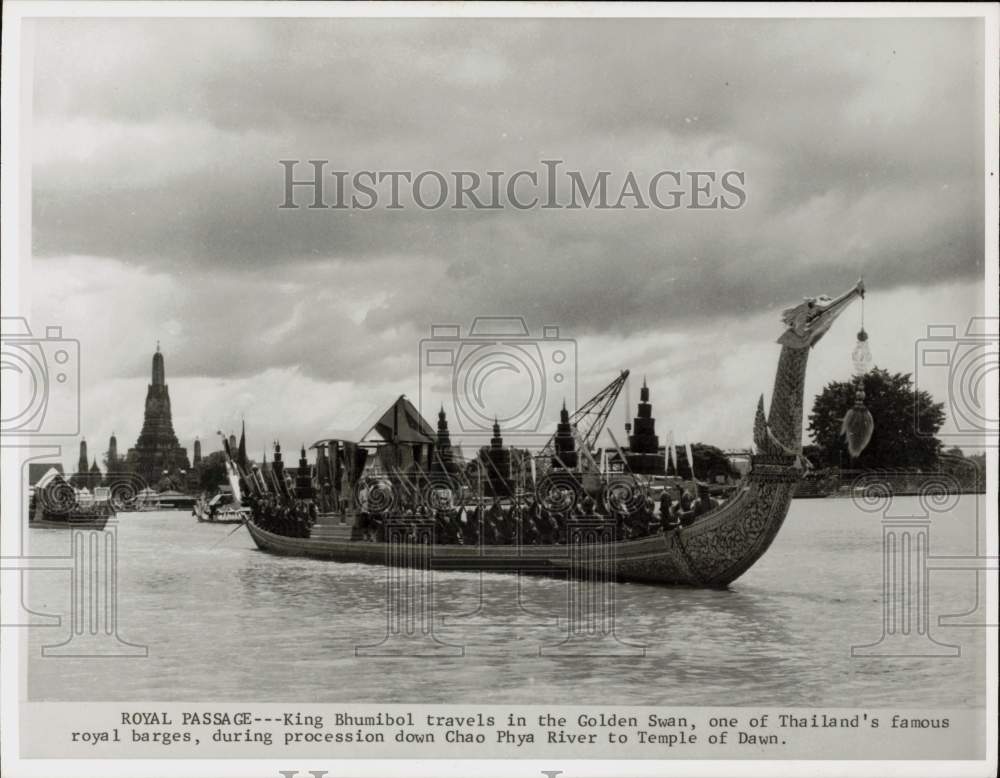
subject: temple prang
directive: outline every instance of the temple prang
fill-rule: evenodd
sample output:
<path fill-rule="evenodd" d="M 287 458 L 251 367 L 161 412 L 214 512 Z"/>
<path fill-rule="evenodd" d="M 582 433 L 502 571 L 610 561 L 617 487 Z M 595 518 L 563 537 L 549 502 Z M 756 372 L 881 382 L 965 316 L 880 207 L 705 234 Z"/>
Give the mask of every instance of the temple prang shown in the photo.
<path fill-rule="evenodd" d="M 90 482 L 90 461 L 88 457 L 88 450 L 85 436 L 79 443 L 79 455 L 75 472 L 70 476 L 69 480 L 72 485 L 77 488 L 81 488 L 88 487 Z"/>
<path fill-rule="evenodd" d="M 574 471 L 578 465 L 578 456 L 576 444 L 576 438 L 564 400 L 560 415 L 560 420 L 557 426 L 554 440 L 555 446 L 555 453 L 552 459 L 551 465 L 553 469 Z"/>
<path fill-rule="evenodd" d="M 86 439 L 85 437 L 81 439 L 79 446 L 78 473 L 85 474 L 89 472 L 90 464 L 88 456 L 88 451 Z"/>
<path fill-rule="evenodd" d="M 99 466 L 95 457 L 89 470 L 89 475 L 88 479 L 89 483 L 89 488 L 92 490 L 100 486 L 103 481 L 103 474 L 99 467 Z"/>
<path fill-rule="evenodd" d="M 127 459 L 131 469 L 152 486 L 160 482 L 164 475 L 191 470 L 186 449 L 180 445 L 173 428 L 169 390 L 166 383 L 164 358 L 158 342 L 156 351 L 153 356 L 151 382 L 148 386 L 144 414 L 143 426 L 135 446 L 129 450 Z"/>
<path fill-rule="evenodd" d="M 455 460 L 455 453 L 451 441 L 445 410 L 442 406 L 439 410 L 436 435 L 430 470 L 435 474 L 441 473 L 454 474 L 460 470 L 460 465 Z"/>

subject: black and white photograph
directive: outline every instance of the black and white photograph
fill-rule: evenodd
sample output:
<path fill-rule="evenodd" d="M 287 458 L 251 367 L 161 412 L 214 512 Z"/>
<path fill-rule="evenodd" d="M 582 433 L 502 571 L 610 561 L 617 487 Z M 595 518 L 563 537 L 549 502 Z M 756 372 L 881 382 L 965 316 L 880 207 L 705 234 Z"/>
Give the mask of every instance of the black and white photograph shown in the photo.
<path fill-rule="evenodd" d="M 997 761 L 998 528 L 998 6 L 994 4 L 688 4 L 21 2 L 3 6 L 2 382 L 2 737 L 5 776 L 369 776 L 996 775 Z"/>

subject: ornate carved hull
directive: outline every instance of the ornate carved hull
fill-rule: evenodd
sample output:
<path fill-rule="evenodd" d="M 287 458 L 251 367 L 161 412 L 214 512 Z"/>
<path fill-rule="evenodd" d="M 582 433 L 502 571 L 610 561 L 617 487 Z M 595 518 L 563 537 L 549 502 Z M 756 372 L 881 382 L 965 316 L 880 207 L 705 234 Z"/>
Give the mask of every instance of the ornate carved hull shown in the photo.
<path fill-rule="evenodd" d="M 794 490 L 803 472 L 796 465 L 795 458 L 788 456 L 755 456 L 752 461 L 752 469 L 739 493 L 733 499 L 687 528 L 681 530 L 678 546 L 694 585 L 717 587 L 725 586 L 738 578 L 763 556 L 780 530 L 788 511 Z"/>
<path fill-rule="evenodd" d="M 765 553 L 784 522 L 801 471 L 794 466 L 794 457 L 754 457 L 751 472 L 736 495 L 722 506 L 700 518 L 688 527 L 642 539 L 610 543 L 605 554 L 575 554 L 572 545 L 487 546 L 432 545 L 429 556 L 431 568 L 438 570 L 472 570 L 542 574 L 581 574 L 598 565 L 612 568 L 616 578 L 665 585 L 723 588 L 748 570 Z M 276 554 L 311 557 L 336 561 L 387 565 L 404 563 L 415 555 L 394 553 L 389 544 L 327 537 L 292 538 L 267 531 L 251 520 L 246 524 L 258 548 Z"/>

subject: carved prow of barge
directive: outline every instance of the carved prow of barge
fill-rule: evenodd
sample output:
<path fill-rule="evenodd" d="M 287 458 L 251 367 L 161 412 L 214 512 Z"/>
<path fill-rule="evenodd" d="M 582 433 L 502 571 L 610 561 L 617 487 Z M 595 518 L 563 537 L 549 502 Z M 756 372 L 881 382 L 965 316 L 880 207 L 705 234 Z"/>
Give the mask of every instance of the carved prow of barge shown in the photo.
<path fill-rule="evenodd" d="M 784 311 L 782 318 L 787 328 L 778 341 L 782 348 L 777 367 L 769 412 L 765 419 L 763 396 L 759 399 L 754 427 L 754 443 L 758 453 L 751 458 L 750 470 L 738 494 L 729 502 L 678 532 L 677 552 L 671 555 L 686 564 L 686 570 L 678 571 L 690 584 L 705 586 L 726 586 L 747 571 L 767 550 L 783 524 L 795 489 L 804 472 L 801 461 L 804 389 L 809 352 L 851 302 L 864 295 L 863 281 L 859 279 L 855 286 L 837 298 L 806 298 L 802 304 Z M 664 577 L 673 578 L 677 572 L 663 570 Z"/>

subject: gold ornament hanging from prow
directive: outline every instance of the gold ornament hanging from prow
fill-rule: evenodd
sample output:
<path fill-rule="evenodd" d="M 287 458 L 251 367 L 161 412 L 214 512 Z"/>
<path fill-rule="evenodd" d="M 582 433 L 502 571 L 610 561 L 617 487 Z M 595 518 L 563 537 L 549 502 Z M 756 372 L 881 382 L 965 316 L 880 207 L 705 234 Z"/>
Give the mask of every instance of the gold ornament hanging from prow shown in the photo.
<path fill-rule="evenodd" d="M 851 355 L 856 384 L 855 399 L 853 407 L 849 409 L 842 422 L 841 432 L 847 444 L 849 454 L 852 459 L 858 457 L 870 442 L 874 429 L 874 419 L 865 405 L 865 393 L 863 389 L 863 377 L 869 372 L 872 362 L 872 356 L 868 340 L 868 334 L 864 328 L 864 300 L 862 296 L 861 311 L 861 323 L 856 343 Z"/>
<path fill-rule="evenodd" d="M 854 458 L 858 457 L 866 447 L 872 438 L 874 427 L 873 417 L 864 403 L 865 395 L 859 379 L 853 407 L 848 411 L 842 422 L 841 433 L 845 438 L 850 456 Z"/>

